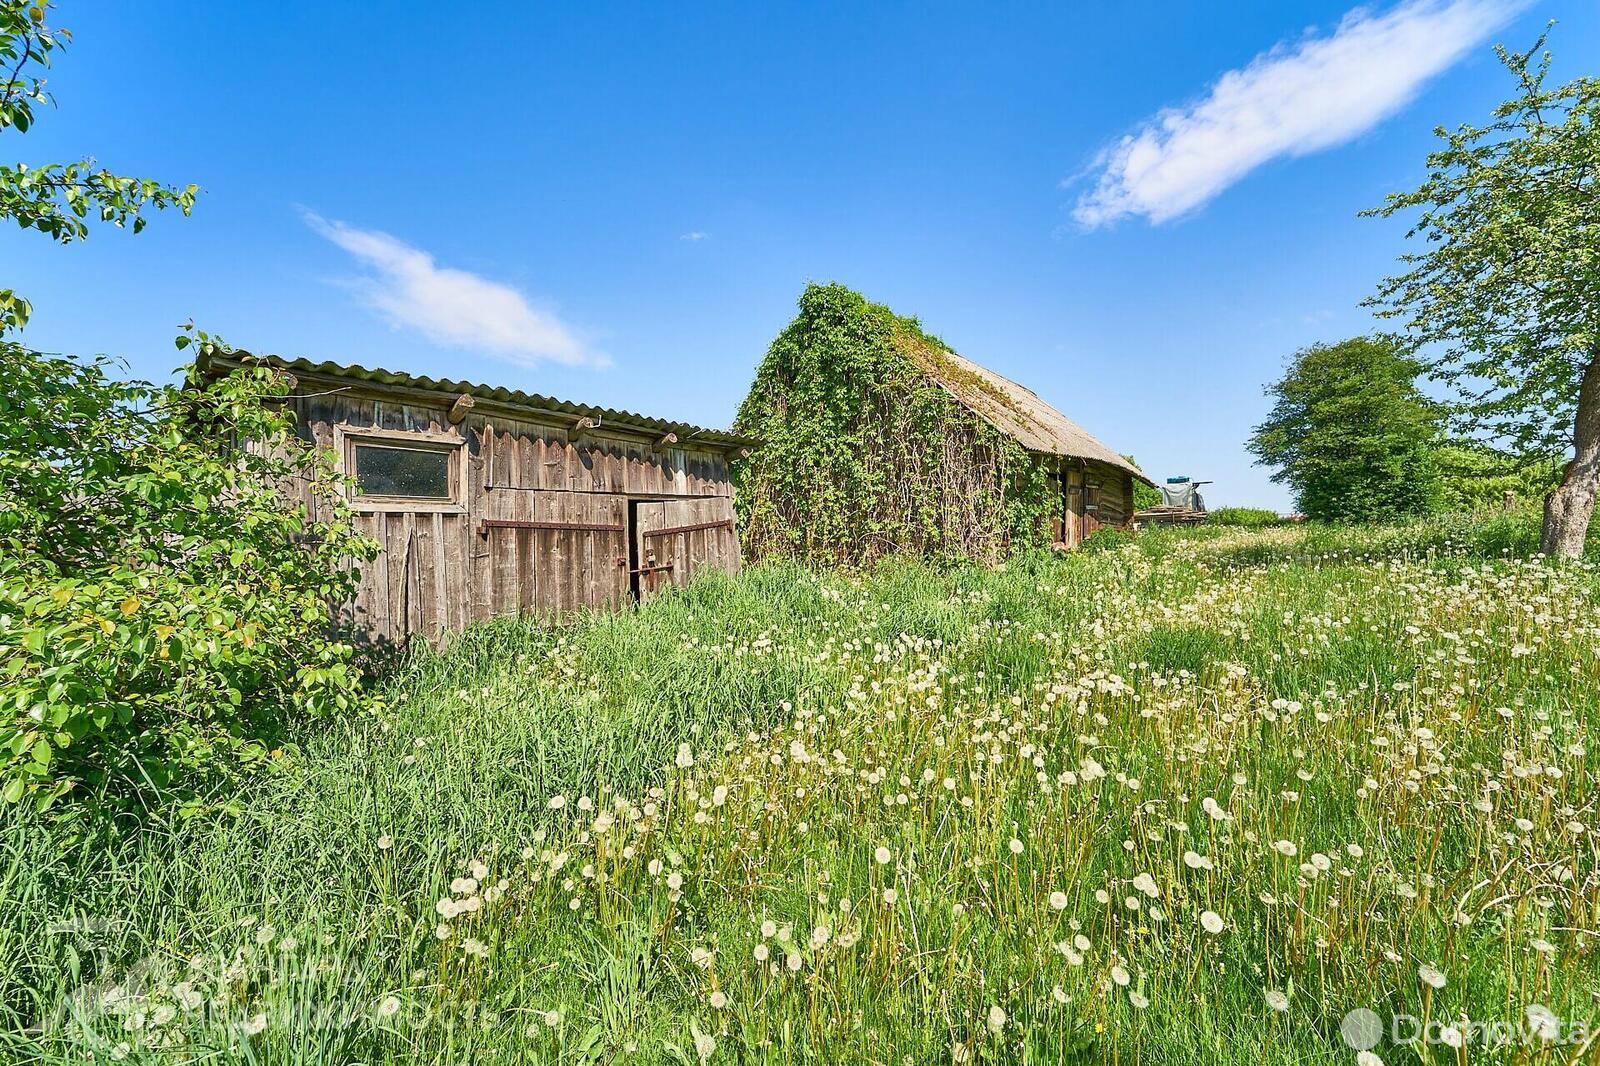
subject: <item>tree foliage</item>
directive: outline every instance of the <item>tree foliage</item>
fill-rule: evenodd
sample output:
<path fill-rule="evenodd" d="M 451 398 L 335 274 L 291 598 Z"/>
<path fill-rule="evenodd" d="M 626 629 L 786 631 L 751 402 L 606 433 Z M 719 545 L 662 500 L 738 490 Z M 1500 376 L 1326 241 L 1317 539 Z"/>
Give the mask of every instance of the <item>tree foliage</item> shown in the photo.
<path fill-rule="evenodd" d="M 1436 131 L 1445 144 L 1427 158 L 1428 178 L 1414 191 L 1391 195 L 1374 216 L 1417 211 L 1409 236 L 1424 241 L 1425 250 L 1404 256 L 1405 271 L 1383 282 L 1368 304 L 1401 323 L 1406 347 L 1423 359 L 1434 377 L 1454 385 L 1459 397 L 1452 413 L 1466 433 L 1525 455 L 1576 454 L 1546 519 L 1546 542 L 1581 546 L 1600 475 L 1600 115 L 1600 79 L 1587 77 L 1547 88 L 1550 58 L 1541 41 L 1526 53 L 1498 52 L 1518 83 L 1518 94 L 1497 108 L 1491 124 Z M 1579 403 L 1588 378 L 1588 403 Z"/>
<path fill-rule="evenodd" d="M 1044 540 L 1052 499 L 1048 470 L 1020 446 L 959 403 L 927 372 L 929 364 L 948 357 L 949 348 L 909 320 L 841 285 L 809 285 L 800 298 L 798 316 L 772 343 L 735 423 L 739 431 L 762 438 L 763 446 L 737 468 L 742 538 L 752 554 L 855 564 L 888 554 L 953 555 L 995 559 L 1015 547 Z"/>
<path fill-rule="evenodd" d="M 65 163 L 0 165 L 0 219 L 10 219 L 23 228 L 42 232 L 61 244 L 86 238 L 91 220 L 139 231 L 145 226 L 147 209 L 175 208 L 188 215 L 198 194 L 197 185 L 173 186 L 146 179 L 118 175 L 86 159 Z M 26 133 L 35 122 L 37 108 L 55 104 L 44 75 L 54 54 L 70 41 L 70 32 L 46 25 L 48 5 L 38 0 L 0 0 L 0 132 Z M 25 326 L 31 310 L 29 302 L 10 288 L 0 288 L 0 332 Z"/>
<path fill-rule="evenodd" d="M 40 807 L 78 789 L 115 804 L 178 784 L 188 790 L 209 773 L 231 774 L 264 758 L 273 725 L 287 707 L 318 714 L 352 706 L 357 678 L 349 647 L 330 634 L 329 606 L 354 594 L 354 561 L 372 556 L 373 546 L 357 534 L 331 456 L 295 435 L 286 409 L 270 401 L 288 391 L 283 375 L 262 365 L 185 388 L 118 381 L 104 360 L 82 363 L 4 346 L 8 388 L 0 404 L 0 792 L 11 803 L 30 796 Z M 317 522 L 285 499 L 289 480 L 304 480 L 325 519 Z M 203 354 L 219 350 L 219 342 L 201 333 L 196 339 Z"/>
<path fill-rule="evenodd" d="M 1442 413 L 1415 386 L 1420 364 L 1383 339 L 1355 338 L 1334 345 L 1312 345 L 1295 354 L 1283 378 L 1266 389 L 1277 401 L 1267 421 L 1256 427 L 1248 445 L 1260 464 L 1277 468 L 1272 480 L 1291 486 L 1299 509 L 1311 518 L 1333 520 L 1374 520 L 1429 511 L 1437 501 L 1438 479 L 1432 453 Z"/>
<path fill-rule="evenodd" d="M 120 381 L 105 358 L 87 362 L 38 354 L 4 336 L 28 319 L 28 301 L 7 288 L 0 294 L 0 578 L 0 800 L 45 808 L 74 793 L 114 808 L 193 790 L 212 776 L 231 776 L 266 758 L 273 729 L 287 709 L 318 713 L 351 706 L 357 695 L 352 649 L 331 632 L 329 608 L 354 593 L 355 565 L 376 547 L 358 535 L 331 459 L 294 434 L 291 417 L 276 401 L 288 388 L 282 375 L 260 366 L 186 388 Z M 0 168 L 0 216 L 63 243 L 83 238 L 94 220 L 141 230 L 146 208 L 192 208 L 197 189 L 119 176 L 83 162 Z M 28 132 L 38 107 L 52 103 L 42 73 L 68 34 L 47 27 L 45 4 L 0 1 L 0 131 Z M 225 347 L 207 334 L 186 332 L 178 342 L 205 357 Z M 296 478 L 305 483 L 317 520 L 287 490 Z"/>

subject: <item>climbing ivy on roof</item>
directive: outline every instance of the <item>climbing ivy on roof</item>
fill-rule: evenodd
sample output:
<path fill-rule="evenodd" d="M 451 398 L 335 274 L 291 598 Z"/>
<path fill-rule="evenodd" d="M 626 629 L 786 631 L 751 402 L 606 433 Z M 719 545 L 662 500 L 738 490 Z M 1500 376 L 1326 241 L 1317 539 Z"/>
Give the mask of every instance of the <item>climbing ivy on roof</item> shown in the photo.
<path fill-rule="evenodd" d="M 799 314 L 772 343 L 735 422 L 736 431 L 760 438 L 764 444 L 736 469 L 744 543 L 753 556 L 787 556 L 828 563 L 862 563 L 889 554 L 966 556 L 994 560 L 1015 549 L 1045 541 L 1054 496 L 1045 464 L 957 401 L 924 367 L 951 353 L 946 343 L 924 332 L 916 319 L 899 315 L 840 284 L 809 285 L 799 299 Z"/>

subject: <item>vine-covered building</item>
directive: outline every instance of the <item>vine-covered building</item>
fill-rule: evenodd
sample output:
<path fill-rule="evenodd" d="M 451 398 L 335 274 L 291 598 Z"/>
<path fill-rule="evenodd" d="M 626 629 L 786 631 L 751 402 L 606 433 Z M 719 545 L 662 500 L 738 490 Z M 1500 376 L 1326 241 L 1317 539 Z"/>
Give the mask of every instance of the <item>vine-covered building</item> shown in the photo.
<path fill-rule="evenodd" d="M 1130 461 L 1103 444 L 1028 389 L 966 359 L 907 319 L 840 285 L 810 285 L 799 299 L 799 314 L 772 343 L 735 424 L 736 431 L 761 439 L 764 445 L 737 468 L 744 546 L 755 556 L 794 556 L 820 561 L 859 561 L 895 553 L 998 558 L 1019 545 L 1051 543 L 1072 548 L 1100 528 L 1125 526 L 1133 515 L 1133 480 L 1149 481 Z"/>

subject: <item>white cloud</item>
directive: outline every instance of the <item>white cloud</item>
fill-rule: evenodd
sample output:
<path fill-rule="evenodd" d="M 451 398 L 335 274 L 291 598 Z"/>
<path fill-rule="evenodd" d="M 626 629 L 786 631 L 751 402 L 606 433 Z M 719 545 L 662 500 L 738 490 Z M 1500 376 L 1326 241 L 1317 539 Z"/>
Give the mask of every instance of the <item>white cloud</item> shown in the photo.
<path fill-rule="evenodd" d="M 680 240 L 691 242 L 698 242 L 706 239 L 709 235 L 702 231 L 694 230 L 696 231 L 690 231 L 680 235 Z"/>
<path fill-rule="evenodd" d="M 610 358 L 590 348 L 553 312 L 535 307 L 525 295 L 513 287 L 463 270 L 439 266 L 431 255 L 381 231 L 360 229 L 305 211 L 306 224 L 367 267 L 369 273 L 351 283 L 364 301 L 396 326 L 413 328 L 436 343 L 477 350 L 524 366 L 549 361 L 572 365 L 607 366 Z"/>
<path fill-rule="evenodd" d="M 1333 33 L 1281 45 L 1222 75 L 1199 102 L 1162 111 L 1102 153 L 1091 169 L 1097 184 L 1079 198 L 1073 213 L 1077 222 L 1092 229 L 1137 214 L 1159 224 L 1204 204 L 1258 166 L 1279 156 L 1300 156 L 1341 144 L 1363 133 L 1404 106 L 1430 78 L 1442 72 L 1506 22 L 1527 0 L 1408 0 L 1382 15 L 1361 7 L 1347 13 Z"/>

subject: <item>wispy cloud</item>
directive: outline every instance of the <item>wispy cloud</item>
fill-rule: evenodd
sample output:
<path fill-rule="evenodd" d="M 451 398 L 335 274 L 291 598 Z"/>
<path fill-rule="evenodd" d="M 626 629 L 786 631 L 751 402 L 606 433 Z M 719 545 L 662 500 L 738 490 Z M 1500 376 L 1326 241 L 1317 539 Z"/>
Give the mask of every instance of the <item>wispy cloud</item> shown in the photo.
<path fill-rule="evenodd" d="M 1362 7 L 1347 13 L 1333 33 L 1282 44 L 1220 77 L 1200 101 L 1160 112 L 1102 153 L 1089 173 L 1095 184 L 1075 203 L 1074 219 L 1086 227 L 1104 226 L 1127 216 L 1142 215 L 1157 224 L 1204 204 L 1257 167 L 1279 156 L 1300 156 L 1341 144 L 1363 133 L 1404 106 L 1428 80 L 1449 67 L 1511 18 L 1529 0 L 1407 0 L 1382 15 Z"/>
<path fill-rule="evenodd" d="M 438 266 L 432 255 L 381 231 L 359 229 L 305 210 L 304 219 L 313 230 L 341 248 L 367 268 L 367 273 L 351 283 L 363 301 L 396 326 L 414 329 L 437 343 L 472 349 L 524 366 L 550 361 L 571 365 L 609 366 L 609 358 L 583 342 L 572 328 L 549 310 L 538 308 L 518 289 L 463 270 Z"/>
<path fill-rule="evenodd" d="M 702 231 L 695 230 L 681 234 L 679 239 L 683 241 L 694 242 L 698 242 L 707 239 L 709 235 Z"/>

